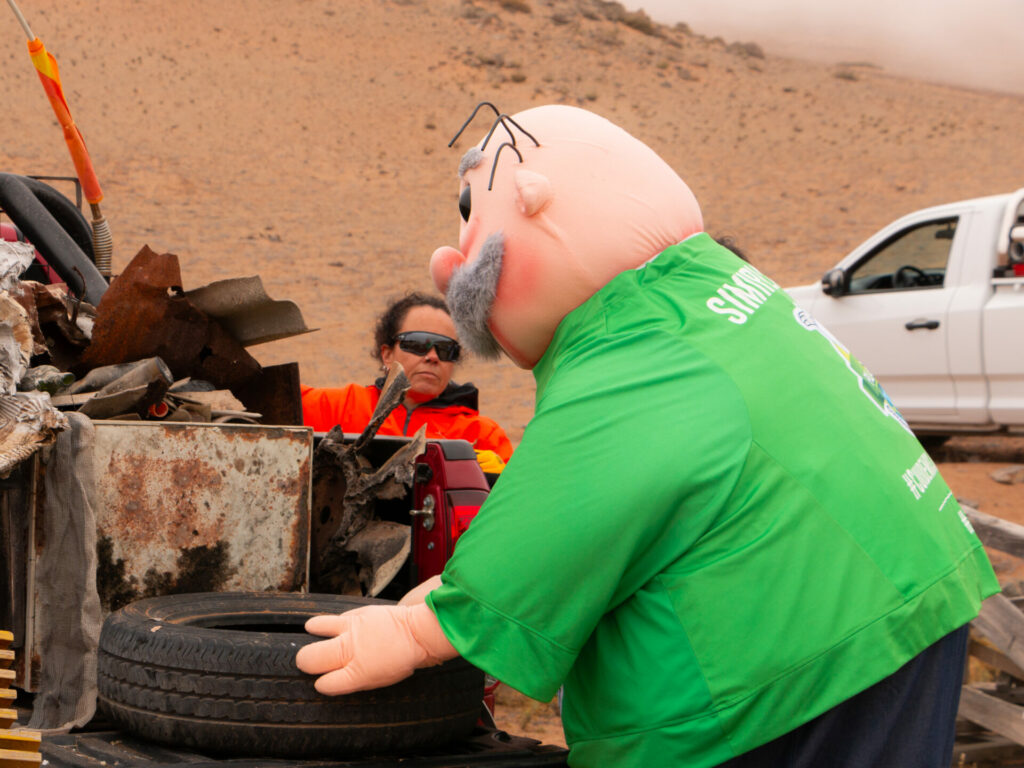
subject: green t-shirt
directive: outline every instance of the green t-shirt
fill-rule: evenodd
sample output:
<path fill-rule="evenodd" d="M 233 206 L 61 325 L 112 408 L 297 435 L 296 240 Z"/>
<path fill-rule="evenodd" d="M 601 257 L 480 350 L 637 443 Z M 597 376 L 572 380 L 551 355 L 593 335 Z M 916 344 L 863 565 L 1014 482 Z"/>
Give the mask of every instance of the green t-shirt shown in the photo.
<path fill-rule="evenodd" d="M 427 598 L 449 639 L 466 659 L 532 697 L 546 701 L 565 683 L 563 722 L 573 765 L 710 767 L 785 733 L 892 673 L 924 648 L 976 616 L 982 598 L 999 590 L 986 556 L 948 487 L 874 380 L 838 343 L 802 312 L 778 286 L 702 233 L 668 249 L 650 263 L 619 275 L 563 320 L 536 371 L 537 409 L 514 456 L 445 568 L 442 585 Z"/>

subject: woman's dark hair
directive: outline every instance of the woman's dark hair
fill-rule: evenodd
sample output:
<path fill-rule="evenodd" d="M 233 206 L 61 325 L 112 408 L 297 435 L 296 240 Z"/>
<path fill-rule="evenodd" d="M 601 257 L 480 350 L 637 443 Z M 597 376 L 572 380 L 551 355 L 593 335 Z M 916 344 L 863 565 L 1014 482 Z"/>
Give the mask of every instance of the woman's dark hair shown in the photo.
<path fill-rule="evenodd" d="M 374 346 L 370 353 L 374 359 L 381 361 L 381 347 L 385 345 L 392 345 L 398 332 L 410 310 L 420 306 L 426 306 L 439 309 L 450 315 L 450 312 L 444 300 L 440 297 L 413 291 L 408 293 L 403 297 L 393 301 L 377 319 L 374 335 Z"/>
<path fill-rule="evenodd" d="M 732 236 L 726 235 L 714 238 L 718 243 L 729 250 L 735 255 L 747 263 L 751 263 L 749 258 L 745 252 L 739 248 Z"/>

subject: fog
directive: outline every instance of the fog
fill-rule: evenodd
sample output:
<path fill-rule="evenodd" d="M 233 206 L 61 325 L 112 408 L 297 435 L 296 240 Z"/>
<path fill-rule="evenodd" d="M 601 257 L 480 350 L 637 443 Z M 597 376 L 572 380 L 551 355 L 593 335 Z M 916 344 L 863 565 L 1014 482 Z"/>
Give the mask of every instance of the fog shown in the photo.
<path fill-rule="evenodd" d="M 647 0 L 623 3 L 630 9 L 643 8 L 654 20 L 668 24 L 685 21 L 695 33 L 732 41 L 756 42 L 768 53 L 832 63 L 869 62 L 889 72 L 953 85 L 1024 94 L 1024 0 L 864 0 L 855 4 L 814 0 Z"/>

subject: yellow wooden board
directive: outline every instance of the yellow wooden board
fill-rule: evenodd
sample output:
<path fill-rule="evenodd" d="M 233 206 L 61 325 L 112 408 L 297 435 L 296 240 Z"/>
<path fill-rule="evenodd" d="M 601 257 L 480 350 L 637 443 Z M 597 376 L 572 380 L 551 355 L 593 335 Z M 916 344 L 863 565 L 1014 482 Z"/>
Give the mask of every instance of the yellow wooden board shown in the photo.
<path fill-rule="evenodd" d="M 25 768 L 28 766 L 37 766 L 41 764 L 41 754 L 36 752 L 0 749 L 0 768 Z"/>
<path fill-rule="evenodd" d="M 17 720 L 17 710 L 4 708 L 5 709 L 0 709 L 0 729 L 6 729 Z"/>
<path fill-rule="evenodd" d="M 9 688 L 0 688 L 0 707 L 9 707 L 16 700 L 17 694 L 16 690 Z"/>
<path fill-rule="evenodd" d="M 6 649 L 13 642 L 14 638 L 13 634 L 9 631 L 5 630 L 0 630 L 0 648 Z"/>
<path fill-rule="evenodd" d="M 0 667 L 4 668 L 8 668 L 12 666 L 15 659 L 15 653 L 13 650 L 5 649 L 0 649 Z"/>
<path fill-rule="evenodd" d="M 9 750 L 38 751 L 40 743 L 41 735 L 38 731 L 24 730 L 10 730 L 0 732 L 0 750 Z"/>

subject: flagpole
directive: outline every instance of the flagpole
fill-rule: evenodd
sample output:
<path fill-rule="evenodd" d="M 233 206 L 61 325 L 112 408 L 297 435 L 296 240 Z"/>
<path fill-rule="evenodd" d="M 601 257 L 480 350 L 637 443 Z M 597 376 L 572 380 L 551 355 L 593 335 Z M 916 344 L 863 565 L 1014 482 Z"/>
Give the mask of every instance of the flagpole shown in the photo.
<path fill-rule="evenodd" d="M 34 36 L 25 18 L 16 4 L 14 0 L 7 0 L 8 3 L 27 36 L 29 40 L 33 40 Z"/>
<path fill-rule="evenodd" d="M 103 215 L 99 203 L 104 197 L 80 132 L 71 118 L 56 72 L 56 61 L 47 53 L 41 41 L 34 36 L 25 18 L 14 0 L 6 0 L 28 38 L 28 48 L 35 64 L 35 54 L 49 58 L 54 68 L 53 76 L 57 77 L 58 96 L 60 103 L 56 103 L 46 83 L 48 75 L 39 74 L 48 98 L 62 126 L 79 180 L 85 190 L 92 214 L 93 246 L 93 259 L 100 273 L 109 280 L 112 274 L 112 260 L 113 242 L 108 222 Z"/>

